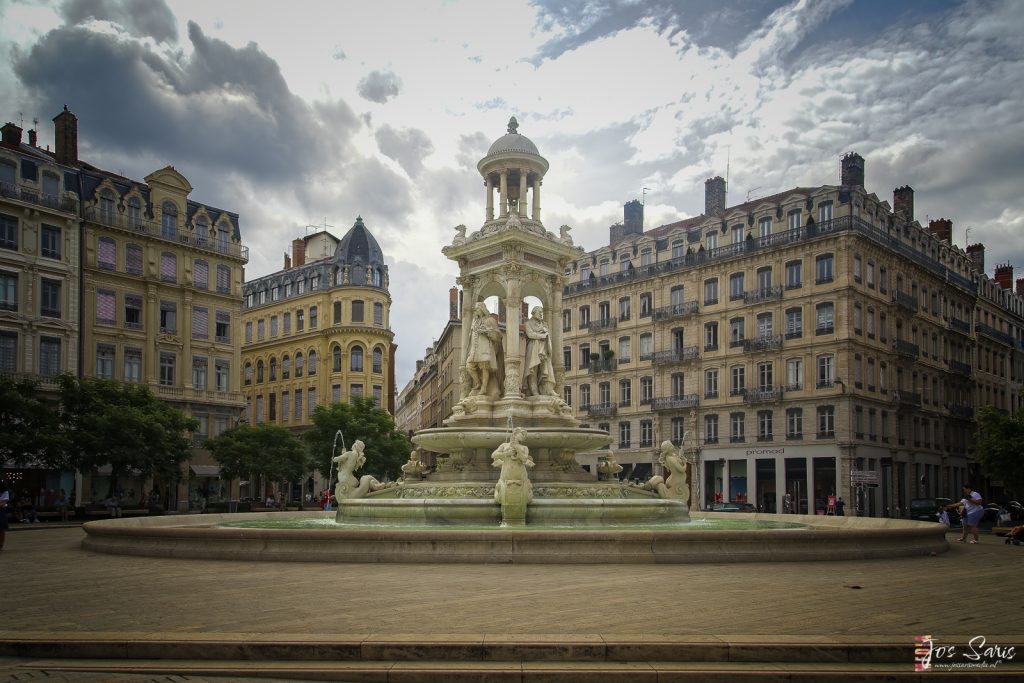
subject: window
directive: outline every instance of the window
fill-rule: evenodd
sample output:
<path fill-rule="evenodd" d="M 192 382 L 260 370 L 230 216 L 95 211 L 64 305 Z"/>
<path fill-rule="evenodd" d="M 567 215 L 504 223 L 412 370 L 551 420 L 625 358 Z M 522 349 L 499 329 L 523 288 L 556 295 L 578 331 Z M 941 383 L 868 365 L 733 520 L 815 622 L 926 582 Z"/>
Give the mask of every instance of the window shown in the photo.
<path fill-rule="evenodd" d="M 175 254 L 170 252 L 161 252 L 160 279 L 165 282 L 177 282 L 177 258 Z"/>
<path fill-rule="evenodd" d="M 744 273 L 741 272 L 737 273 L 733 273 L 730 277 L 730 292 L 729 296 L 730 300 L 736 300 L 742 298 L 744 294 Z"/>
<path fill-rule="evenodd" d="M 591 389 L 589 384 L 584 384 L 580 386 L 580 408 L 585 409 L 589 407 L 591 403 Z"/>
<path fill-rule="evenodd" d="M 563 399 L 566 404 L 571 407 L 573 405 L 572 400 L 572 387 L 568 385 L 564 386 Z"/>
<path fill-rule="evenodd" d="M 789 440 L 797 440 L 802 439 L 803 431 L 802 419 L 803 417 L 803 408 L 791 408 L 786 411 L 787 426 L 786 437 Z"/>
<path fill-rule="evenodd" d="M 619 321 L 626 321 L 630 320 L 631 314 L 631 301 L 630 297 L 624 297 L 619 299 Z"/>
<path fill-rule="evenodd" d="M 590 278 L 591 274 L 591 269 L 589 264 L 584 264 L 580 266 L 580 281 L 586 281 Z"/>
<path fill-rule="evenodd" d="M 229 391 L 230 365 L 229 361 L 219 359 L 215 361 L 215 387 L 217 392 L 225 392 Z"/>
<path fill-rule="evenodd" d="M 704 324 L 704 350 L 708 351 L 717 350 L 719 342 L 718 337 L 718 322 L 709 322 Z"/>
<path fill-rule="evenodd" d="M 277 302 L 280 298 L 280 289 L 279 285 L 274 284 L 271 288 L 270 293 L 271 291 L 271 302 Z"/>
<path fill-rule="evenodd" d="M 17 333 L 12 332 L 0 331 L 0 372 L 5 373 L 12 373 L 17 372 L 18 368 L 17 358 L 18 360 L 17 347 L 18 337 Z"/>
<path fill-rule="evenodd" d="M 619 422 L 619 448 L 630 448 L 631 444 L 631 422 Z"/>
<path fill-rule="evenodd" d="M 566 309 L 562 311 L 562 331 L 571 331 L 571 310 Z"/>
<path fill-rule="evenodd" d="M 795 209 L 788 212 L 788 230 L 798 230 L 801 226 L 801 212 L 799 209 Z"/>
<path fill-rule="evenodd" d="M 650 420 L 640 420 L 640 442 L 639 446 L 642 448 L 653 446 L 653 422 Z"/>
<path fill-rule="evenodd" d="M 671 439 L 676 446 L 681 445 L 686 434 L 685 420 L 681 417 L 674 417 L 671 421 Z"/>
<path fill-rule="evenodd" d="M 295 354 L 295 377 L 300 379 L 303 375 L 304 361 L 303 355 L 300 351 Z"/>
<path fill-rule="evenodd" d="M 887 293 L 887 269 L 882 265 L 879 270 L 879 290 L 882 294 Z"/>
<path fill-rule="evenodd" d="M 818 207 L 819 211 L 818 223 L 824 223 L 832 220 L 833 214 L 833 201 L 825 201 L 820 203 Z"/>
<path fill-rule="evenodd" d="M 55 175 L 45 171 L 42 175 L 42 182 L 43 194 L 50 198 L 56 199 L 60 193 L 60 179 Z"/>
<path fill-rule="evenodd" d="M 607 324 L 610 320 L 610 306 L 609 302 L 599 302 L 599 319 L 602 324 Z"/>
<path fill-rule="evenodd" d="M 730 413 L 730 442 L 737 443 L 745 441 L 745 414 L 741 412 Z"/>
<path fill-rule="evenodd" d="M 859 335 L 862 334 L 863 329 L 862 322 L 862 306 L 859 302 L 854 304 L 853 321 L 853 325 L 854 333 Z"/>
<path fill-rule="evenodd" d="M 374 405 L 377 407 L 381 407 L 383 393 L 382 386 L 378 385 L 374 385 L 372 389 Z M 375 276 L 379 276 L 380 272 L 379 270 L 375 271 Z M 374 281 L 379 286 L 380 282 Z"/>
<path fill-rule="evenodd" d="M 311 377 L 315 375 L 317 371 L 317 355 L 315 350 L 310 350 L 308 354 L 307 363 L 308 371 L 307 375 Z"/>
<path fill-rule="evenodd" d="M 833 386 L 834 382 L 834 356 L 831 354 L 824 354 L 817 357 L 817 384 L 818 388 L 827 388 Z"/>
<path fill-rule="evenodd" d="M 360 323 L 364 322 L 364 302 L 361 300 L 353 300 L 351 306 L 351 322 L 356 323 Z M 311 328 L 314 326 L 312 322 L 312 312 L 311 315 Z"/>
<path fill-rule="evenodd" d="M 207 261 L 198 259 L 194 261 L 193 270 L 193 283 L 195 288 L 205 290 L 209 289 L 209 266 Z"/>
<path fill-rule="evenodd" d="M 786 339 L 793 339 L 802 337 L 802 308 L 792 308 L 786 310 Z"/>
<path fill-rule="evenodd" d="M 193 357 L 192 366 L 192 383 L 194 388 L 205 391 L 207 387 L 207 382 L 208 360 L 204 357 Z"/>
<path fill-rule="evenodd" d="M 263 341 L 265 337 L 266 324 L 264 319 L 259 319 L 257 322 L 257 341 Z"/>
<path fill-rule="evenodd" d="M 588 343 L 580 344 L 580 350 L 579 354 L 580 358 L 580 369 L 586 369 L 590 367 L 590 346 Z"/>
<path fill-rule="evenodd" d="M 718 304 L 718 279 L 716 278 L 705 280 L 704 285 L 704 304 L 707 305 Z"/>
<path fill-rule="evenodd" d="M 318 306 L 311 306 L 309 310 L 309 326 L 311 330 L 316 329 L 318 325 Z"/>
<path fill-rule="evenodd" d="M 383 304 L 378 302 L 373 304 L 373 324 L 376 326 L 383 326 Z"/>
<path fill-rule="evenodd" d="M 860 283 L 862 280 L 862 258 L 860 254 L 855 254 L 853 260 L 853 275 L 855 282 Z"/>
<path fill-rule="evenodd" d="M 291 372 L 291 358 L 287 354 L 282 357 L 282 379 L 289 379 Z"/>
<path fill-rule="evenodd" d="M 745 322 L 743 317 L 730 319 L 730 328 L 729 332 L 730 336 L 730 347 L 736 347 L 741 345 L 745 337 L 744 332 Z"/>
<path fill-rule="evenodd" d="M 4 159 L 0 161 L 0 182 L 14 185 L 17 181 L 17 168 L 14 162 Z"/>
<path fill-rule="evenodd" d="M 253 339 L 253 323 L 249 320 L 245 325 L 245 343 L 251 343 Z"/>
<path fill-rule="evenodd" d="M 143 251 L 141 246 L 134 244 L 127 244 L 125 250 L 125 271 L 130 274 L 137 275 L 141 275 L 143 271 Z"/>
<path fill-rule="evenodd" d="M 868 306 L 866 318 L 866 332 L 869 339 L 873 339 L 875 336 L 875 313 L 874 308 Z"/>
<path fill-rule="evenodd" d="M 303 395 L 301 390 L 297 389 L 294 394 L 294 420 L 298 421 L 302 419 L 303 401 Z"/>
<path fill-rule="evenodd" d="M 767 312 L 759 314 L 756 319 L 757 329 L 757 336 L 760 338 L 764 338 L 771 337 L 773 333 L 773 314 Z"/>
<path fill-rule="evenodd" d="M 209 310 L 205 307 L 194 306 L 192 310 L 192 329 L 191 333 L 192 339 L 199 340 L 207 340 L 209 337 Z"/>
<path fill-rule="evenodd" d="M 115 201 L 113 193 L 107 189 L 100 190 L 99 197 L 100 221 L 107 225 L 113 225 L 115 218 Z"/>
<path fill-rule="evenodd" d="M 373 348 L 372 357 L 372 372 L 379 374 L 383 372 L 383 353 L 380 347 Z"/>
<path fill-rule="evenodd" d="M 830 334 L 834 332 L 834 304 L 831 302 L 826 302 L 816 305 L 816 334 Z"/>
<path fill-rule="evenodd" d="M 7 311 L 18 311 L 18 275 L 15 273 L 0 271 L 0 310 Z"/>
<path fill-rule="evenodd" d="M 711 369 L 706 369 L 704 376 L 704 385 L 705 389 L 704 394 L 705 398 L 717 398 L 719 393 L 719 371 L 716 367 Z"/>
<path fill-rule="evenodd" d="M 835 434 L 835 429 L 834 406 L 821 406 L 817 408 L 818 428 L 818 438 L 834 438 Z"/>
<path fill-rule="evenodd" d="M 650 404 L 653 400 L 653 377 L 640 377 L 641 404 Z"/>
<path fill-rule="evenodd" d="M 4 214 L 0 214 L 0 248 L 14 250 L 18 250 L 18 220 L 16 217 Z M 6 164 L 0 163 L 0 168 L 3 168 Z"/>
<path fill-rule="evenodd" d="M 674 373 L 671 377 L 671 396 L 673 400 L 677 400 L 682 399 L 685 395 L 685 379 L 683 373 Z"/>
<path fill-rule="evenodd" d="M 114 240 L 108 237 L 100 237 L 97 242 L 97 264 L 100 269 L 112 271 L 116 269 L 116 244 Z"/>
<path fill-rule="evenodd" d="M 168 201 L 163 203 L 162 207 L 161 224 L 161 236 L 168 239 L 173 239 L 176 234 L 178 210 L 174 203 Z"/>
<path fill-rule="evenodd" d="M 609 406 L 611 403 L 610 382 L 601 382 L 599 385 L 599 404 L 602 406 Z"/>
<path fill-rule="evenodd" d="M 787 391 L 797 391 L 803 388 L 802 360 L 798 359 L 789 359 L 787 362 L 787 375 L 786 379 L 787 383 L 786 387 Z"/>
<path fill-rule="evenodd" d="M 631 358 L 631 338 L 627 336 L 625 337 L 620 337 L 618 347 L 618 362 L 621 364 L 630 362 Z"/>
<path fill-rule="evenodd" d="M 113 374 L 115 350 L 114 345 L 101 343 L 97 344 L 96 361 L 96 377 L 100 379 L 113 379 Z"/>
<path fill-rule="evenodd" d="M 765 246 L 771 241 L 767 239 L 771 236 L 772 228 L 772 220 L 770 216 L 766 216 L 759 219 L 758 228 L 759 238 L 761 246 Z"/>
<path fill-rule="evenodd" d="M 40 235 L 40 253 L 42 257 L 56 259 L 60 259 L 61 255 L 60 247 L 61 245 L 61 231 L 59 227 L 43 224 L 42 223 Z"/>
<path fill-rule="evenodd" d="M 173 386 L 175 383 L 175 378 L 176 358 L 175 354 L 161 351 L 160 355 L 159 384 L 163 386 Z"/>
<path fill-rule="evenodd" d="M 816 284 L 828 283 L 833 281 L 834 273 L 833 274 L 834 259 L 833 254 L 826 254 L 816 257 Z"/>
<path fill-rule="evenodd" d="M 774 376 L 773 372 L 774 366 L 773 362 L 764 362 L 758 364 L 758 388 L 763 391 L 772 389 L 774 382 Z"/>
<path fill-rule="evenodd" d="M 256 383 L 259 384 L 263 383 L 265 380 L 265 366 L 264 361 L 261 359 L 256 362 Z"/>
<path fill-rule="evenodd" d="M 44 317 L 61 318 L 61 291 L 62 283 L 57 280 L 53 280 L 41 277 L 40 315 Z"/>
<path fill-rule="evenodd" d="M 719 437 L 719 420 L 717 414 L 707 414 L 704 419 L 704 442 L 707 444 L 713 444 L 718 443 Z"/>
<path fill-rule="evenodd" d="M 794 289 L 802 287 L 802 261 L 798 260 L 796 261 L 791 261 L 786 263 L 786 289 Z"/>
<path fill-rule="evenodd" d="M 708 250 L 712 250 L 717 248 L 717 241 L 718 235 L 717 231 L 711 231 L 706 234 L 706 245 Z"/>
<path fill-rule="evenodd" d="M 217 231 L 217 248 L 222 252 L 226 252 L 229 242 L 229 235 L 227 226 L 222 224 L 217 226 L 216 233 Z"/>
<path fill-rule="evenodd" d="M 100 289 L 96 291 L 96 311 L 95 316 L 97 325 L 107 325 L 112 326 L 116 324 L 116 293 L 112 290 Z"/>
<path fill-rule="evenodd" d="M 123 365 L 124 369 L 124 381 L 130 383 L 139 383 L 141 378 L 142 351 L 138 348 L 126 347 L 124 350 L 124 361 Z"/>
<path fill-rule="evenodd" d="M 650 333 L 642 333 L 639 338 L 639 347 L 640 359 L 641 361 L 653 359 L 653 335 Z"/>
<path fill-rule="evenodd" d="M 640 310 L 640 318 L 652 316 L 653 310 L 652 297 L 651 293 L 642 293 L 639 298 Z"/>
<path fill-rule="evenodd" d="M 652 253 L 649 248 L 641 250 L 640 255 L 640 262 L 641 266 L 646 266 L 651 265 L 652 261 Z"/>
<path fill-rule="evenodd" d="M 291 333 L 291 312 L 285 312 L 282 316 L 282 328 L 283 334 L 287 335 Z"/>
<path fill-rule="evenodd" d="M 247 362 L 244 367 L 243 371 L 244 375 L 244 386 L 250 386 L 253 382 L 253 368 L 251 364 Z"/>
<path fill-rule="evenodd" d="M 45 377 L 52 377 L 61 373 L 61 341 L 59 338 L 45 337 L 40 337 L 39 349 L 40 353 L 39 364 L 39 374 Z"/>
<path fill-rule="evenodd" d="M 341 372 L 342 368 L 342 355 L 341 350 L 339 346 L 334 346 L 331 351 L 332 359 L 332 372 Z"/>
<path fill-rule="evenodd" d="M 734 396 L 745 394 L 745 367 L 741 365 L 737 366 L 733 366 L 730 371 L 731 379 L 731 387 L 730 394 Z"/>
<path fill-rule="evenodd" d="M 361 346 L 357 345 L 350 350 L 350 371 L 355 372 L 362 372 L 364 368 L 363 365 L 363 350 Z"/>
<path fill-rule="evenodd" d="M 758 431 L 757 438 L 759 442 L 769 442 L 773 440 L 773 412 L 768 409 L 763 411 L 758 411 L 757 417 L 758 423 Z"/>
<path fill-rule="evenodd" d="M 296 313 L 296 331 L 302 331 L 304 328 L 304 311 L 298 310 Z"/>
<path fill-rule="evenodd" d="M 215 311 L 215 341 L 219 343 L 230 343 L 230 311 Z"/>
<path fill-rule="evenodd" d="M 743 242 L 744 234 L 744 226 L 741 224 L 737 224 L 732 226 L 731 231 L 731 244 L 739 244 Z"/>
<path fill-rule="evenodd" d="M 565 346 L 563 349 L 563 366 L 565 370 L 571 369 L 571 347 Z"/>
<path fill-rule="evenodd" d="M 223 265 L 217 265 L 217 274 L 216 291 L 220 293 L 230 293 L 231 271 L 230 267 Z"/>
<path fill-rule="evenodd" d="M 134 229 L 138 229 L 142 227 L 142 221 L 141 202 L 138 197 L 133 196 L 127 199 L 127 211 L 128 227 Z"/>

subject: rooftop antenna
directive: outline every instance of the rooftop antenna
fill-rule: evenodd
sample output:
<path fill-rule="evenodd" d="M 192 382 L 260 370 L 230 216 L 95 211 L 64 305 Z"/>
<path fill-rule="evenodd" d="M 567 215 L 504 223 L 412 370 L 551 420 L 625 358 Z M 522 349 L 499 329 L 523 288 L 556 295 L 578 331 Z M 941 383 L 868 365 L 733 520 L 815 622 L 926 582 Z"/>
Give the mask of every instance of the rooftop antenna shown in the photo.
<path fill-rule="evenodd" d="M 649 190 L 649 188 L 643 186 L 642 191 L 642 205 L 645 205 L 645 202 L 646 194 Z"/>
<path fill-rule="evenodd" d="M 761 189 L 761 185 L 756 187 L 748 190 L 746 196 L 746 201 L 750 201 L 752 196 L 757 190 Z"/>
<path fill-rule="evenodd" d="M 726 191 L 725 206 L 728 206 L 728 192 L 730 171 L 731 155 L 731 146 L 727 146 L 727 171 L 725 181 L 726 179 L 726 185 L 725 189 Z"/>
<path fill-rule="evenodd" d="M 971 231 L 973 228 L 973 226 L 968 226 L 965 230 L 965 246 L 969 246 L 970 242 L 969 241 L 969 235 Z"/>
<path fill-rule="evenodd" d="M 307 224 L 306 229 L 306 233 L 308 237 L 311 229 L 315 231 L 322 231 L 326 232 L 328 228 L 332 228 L 336 226 L 327 224 L 327 220 L 325 216 L 324 219 L 323 226 L 314 224 Z"/>

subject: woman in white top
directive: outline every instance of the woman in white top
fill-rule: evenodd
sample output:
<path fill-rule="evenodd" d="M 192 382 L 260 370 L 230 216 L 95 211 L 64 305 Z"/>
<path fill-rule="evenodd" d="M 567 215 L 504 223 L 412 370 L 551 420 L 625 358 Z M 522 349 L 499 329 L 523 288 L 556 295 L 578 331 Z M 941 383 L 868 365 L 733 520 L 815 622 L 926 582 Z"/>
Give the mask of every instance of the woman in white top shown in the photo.
<path fill-rule="evenodd" d="M 959 502 L 946 506 L 945 508 L 962 507 L 962 537 L 956 540 L 960 542 L 967 542 L 968 533 L 973 534 L 973 540 L 969 540 L 971 544 L 977 544 L 979 540 L 979 531 L 978 526 L 984 513 L 984 501 L 981 495 L 969 485 L 964 485 L 962 489 L 963 497 Z"/>

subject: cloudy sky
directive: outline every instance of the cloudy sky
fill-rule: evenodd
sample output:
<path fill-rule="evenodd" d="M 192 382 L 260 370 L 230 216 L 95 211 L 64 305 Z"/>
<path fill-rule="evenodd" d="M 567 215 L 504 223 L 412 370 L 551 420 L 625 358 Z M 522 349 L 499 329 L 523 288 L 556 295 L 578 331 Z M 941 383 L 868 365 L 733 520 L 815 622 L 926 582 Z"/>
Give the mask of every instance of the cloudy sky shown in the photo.
<path fill-rule="evenodd" d="M 240 213 L 244 241 L 250 246 L 249 278 L 280 270 L 285 249 L 312 224 L 327 224 L 340 237 L 361 214 L 385 251 L 390 268 L 400 387 L 410 378 L 415 361 L 443 327 L 456 268 L 439 253 L 458 223 L 477 229 L 484 218 L 484 191 L 475 166 L 513 114 L 550 163 L 542 197 L 546 226 L 573 225 L 576 242 L 590 250 L 607 242 L 607 226 L 621 219 L 622 204 L 645 193 L 648 228 L 702 212 L 704 179 L 730 170 L 730 204 L 798 185 L 837 183 L 840 155 L 854 150 L 866 158 L 867 189 L 891 201 L 893 187 L 914 186 L 918 218 L 952 218 L 956 243 L 985 242 L 989 273 L 996 262 L 1024 265 L 1024 3 L 926 0 L 815 0 L 807 2 L 700 0 L 441 1 L 365 2 L 162 0 L 0 0 L 0 118 L 29 126 L 38 117 L 40 145 L 53 144 L 52 118 L 66 103 L 79 117 L 80 156 L 98 166 L 138 179 L 171 163 L 195 186 L 192 198 Z"/>

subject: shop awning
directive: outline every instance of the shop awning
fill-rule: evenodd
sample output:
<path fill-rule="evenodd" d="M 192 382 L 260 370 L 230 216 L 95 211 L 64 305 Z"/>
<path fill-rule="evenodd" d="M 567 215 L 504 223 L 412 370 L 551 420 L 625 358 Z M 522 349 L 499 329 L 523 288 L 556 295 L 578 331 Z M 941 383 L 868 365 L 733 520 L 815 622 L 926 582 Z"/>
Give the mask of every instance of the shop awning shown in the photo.
<path fill-rule="evenodd" d="M 198 465 L 192 464 L 190 467 L 192 471 L 196 476 L 203 477 L 220 477 L 221 470 L 221 466 L 217 465 Z"/>

